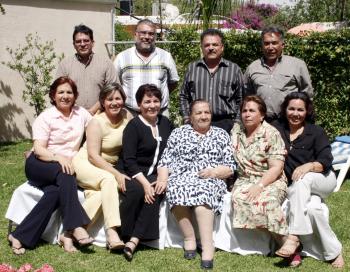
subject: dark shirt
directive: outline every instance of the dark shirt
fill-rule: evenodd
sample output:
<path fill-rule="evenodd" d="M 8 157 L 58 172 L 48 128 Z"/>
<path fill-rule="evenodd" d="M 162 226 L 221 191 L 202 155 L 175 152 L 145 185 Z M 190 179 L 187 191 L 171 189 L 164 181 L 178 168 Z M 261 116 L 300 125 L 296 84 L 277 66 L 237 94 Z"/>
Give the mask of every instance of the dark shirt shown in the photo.
<path fill-rule="evenodd" d="M 208 68 L 203 59 L 197 61 L 190 64 L 186 73 L 183 85 L 180 91 L 180 104 L 181 114 L 187 119 L 189 115 L 189 106 L 191 102 L 197 99 L 204 99 L 211 104 L 213 116 L 229 116 L 233 119 L 239 120 L 239 107 L 242 99 L 243 85 L 243 76 L 241 70 L 238 65 L 225 59 L 221 59 L 218 69 L 212 74 L 210 73 Z"/>
<path fill-rule="evenodd" d="M 328 172 L 332 169 L 332 165 L 333 157 L 331 153 L 331 147 L 327 136 L 324 130 L 320 126 L 312 124 L 306 123 L 303 133 L 297 137 L 294 141 L 290 141 L 290 132 L 288 124 L 280 121 L 277 121 L 272 124 L 278 129 L 285 143 L 286 148 L 288 153 L 285 163 L 284 170 L 290 184 L 292 181 L 291 179 L 293 171 L 299 166 L 311 162 L 318 162 L 322 164 L 324 168 L 324 173 Z"/>
<path fill-rule="evenodd" d="M 130 177 L 132 177 L 141 172 L 147 177 L 150 168 L 153 164 L 155 155 L 157 156 L 156 163 L 153 169 L 152 174 L 156 173 L 157 168 L 157 164 L 166 146 L 167 140 L 173 128 L 173 127 L 169 119 L 163 116 L 159 115 L 157 124 L 160 140 L 160 145 L 158 154 L 155 154 L 157 146 L 157 141 L 153 136 L 151 127 L 146 125 L 138 116 L 132 119 L 125 128 L 123 134 L 123 143 L 121 159 L 117 162 L 117 169 L 123 172 Z"/>

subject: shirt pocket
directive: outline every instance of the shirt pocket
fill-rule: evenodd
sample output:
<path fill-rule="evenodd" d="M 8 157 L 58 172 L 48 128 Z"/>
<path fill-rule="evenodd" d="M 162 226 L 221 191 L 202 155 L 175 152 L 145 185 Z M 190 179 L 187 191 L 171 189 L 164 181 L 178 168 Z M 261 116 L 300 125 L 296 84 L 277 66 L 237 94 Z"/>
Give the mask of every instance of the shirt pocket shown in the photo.
<path fill-rule="evenodd" d="M 309 155 L 314 153 L 314 147 L 311 141 L 310 142 L 302 143 L 295 142 L 297 143 L 291 143 L 291 149 L 294 149 L 294 151 L 299 157 L 308 158 L 312 155 Z"/>
<path fill-rule="evenodd" d="M 291 86 L 295 87 L 297 84 L 295 77 L 294 78 L 293 74 L 277 74 L 279 75 L 275 75 L 276 83 L 276 88 L 283 92 L 289 90 L 288 86 L 289 87 Z"/>
<path fill-rule="evenodd" d="M 218 89 L 217 91 L 220 96 L 230 98 L 232 94 L 232 87 L 231 89 L 232 82 L 224 80 L 220 80 L 218 85 Z"/>

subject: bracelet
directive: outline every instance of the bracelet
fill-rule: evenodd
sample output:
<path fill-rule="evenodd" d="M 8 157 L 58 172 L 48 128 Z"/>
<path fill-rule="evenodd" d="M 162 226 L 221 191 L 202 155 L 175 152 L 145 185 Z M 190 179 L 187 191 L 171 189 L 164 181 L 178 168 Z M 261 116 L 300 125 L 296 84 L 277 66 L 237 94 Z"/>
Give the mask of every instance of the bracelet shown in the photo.
<path fill-rule="evenodd" d="M 264 187 L 264 184 L 263 184 L 260 182 L 256 184 L 262 189 L 264 189 L 265 185 Z"/>

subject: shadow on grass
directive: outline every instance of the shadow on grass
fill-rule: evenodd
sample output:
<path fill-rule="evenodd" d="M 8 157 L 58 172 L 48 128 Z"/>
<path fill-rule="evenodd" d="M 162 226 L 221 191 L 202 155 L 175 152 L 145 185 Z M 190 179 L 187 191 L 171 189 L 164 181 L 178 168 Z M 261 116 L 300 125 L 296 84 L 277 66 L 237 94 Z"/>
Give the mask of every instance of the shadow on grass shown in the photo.
<path fill-rule="evenodd" d="M 77 249 L 80 252 L 84 254 L 95 254 L 96 252 L 97 251 L 93 248 L 96 246 L 92 245 L 83 247 L 84 246 L 79 246 L 78 244 L 74 243 L 74 245 Z M 30 250 L 34 250 L 41 247 L 44 247 L 51 244 L 43 240 L 40 240 L 37 245 L 36 245 L 34 249 L 27 249 Z M 62 247 L 58 244 L 56 244 L 52 246 L 56 246 L 61 248 Z M 64 251 L 63 247 L 62 249 L 62 253 Z"/>
<path fill-rule="evenodd" d="M 274 263 L 274 266 L 279 268 L 284 269 L 290 268 L 289 266 L 288 259 L 284 258 L 282 260 L 278 260 L 280 261 Z"/>
<path fill-rule="evenodd" d="M 31 143 L 33 141 L 29 140 L 23 140 L 19 141 L 9 141 L 1 142 L 0 140 L 0 151 L 9 151 L 9 150 L 13 151 L 13 150 L 17 148 L 15 147 L 22 143 L 27 144 L 27 143 Z"/>
<path fill-rule="evenodd" d="M 12 146 L 16 145 L 17 143 L 18 142 L 14 142 L 10 141 L 12 142 L 0 142 L 0 148 L 7 148 L 5 147 L 10 148 Z"/>

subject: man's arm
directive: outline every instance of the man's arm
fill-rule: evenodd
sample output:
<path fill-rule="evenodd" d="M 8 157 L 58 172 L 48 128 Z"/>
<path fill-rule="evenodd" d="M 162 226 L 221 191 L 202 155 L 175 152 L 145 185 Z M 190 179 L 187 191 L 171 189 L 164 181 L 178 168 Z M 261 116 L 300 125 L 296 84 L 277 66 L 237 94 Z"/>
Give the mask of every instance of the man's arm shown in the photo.
<path fill-rule="evenodd" d="M 254 83 L 251 77 L 250 67 L 248 65 L 248 67 L 245 72 L 243 76 L 243 81 L 244 85 L 243 90 L 243 97 L 247 96 L 248 95 L 252 95 L 256 94 L 256 91 L 254 87 Z"/>
<path fill-rule="evenodd" d="M 109 60 L 108 59 L 107 64 L 105 76 L 105 82 L 106 84 L 115 83 L 115 82 L 120 84 L 120 81 L 118 76 L 117 71 L 115 67 L 111 61 Z"/>
<path fill-rule="evenodd" d="M 100 103 L 98 100 L 95 104 L 88 109 L 87 109 L 88 111 L 92 116 L 96 114 L 96 113 L 100 108 Z"/>
<path fill-rule="evenodd" d="M 61 61 L 58 65 L 58 67 L 56 73 L 56 78 L 58 78 L 64 76 L 69 76 L 65 69 L 63 61 Z"/>
<path fill-rule="evenodd" d="M 305 92 L 312 98 L 314 94 L 313 93 L 313 89 L 310 75 L 307 67 L 305 62 L 303 61 L 301 61 L 300 69 L 299 82 L 299 91 L 304 92 Z"/>
<path fill-rule="evenodd" d="M 185 75 L 184 81 L 181 89 L 180 90 L 179 96 L 180 112 L 183 117 L 184 121 L 184 123 L 188 123 L 189 119 L 189 105 L 192 99 L 192 98 L 190 95 L 190 85 L 188 81 L 189 75 L 189 69 L 188 69 Z"/>
<path fill-rule="evenodd" d="M 240 122 L 240 105 L 242 101 L 243 97 L 244 89 L 244 84 L 243 75 L 241 69 L 238 67 L 236 74 L 235 79 L 236 77 L 236 82 L 232 85 L 234 97 L 234 105 L 236 112 L 236 116 L 234 122 Z"/>
<path fill-rule="evenodd" d="M 169 82 L 168 85 L 169 93 L 170 93 L 174 90 L 175 90 L 178 84 L 178 82 Z"/>
<path fill-rule="evenodd" d="M 179 79 L 178 73 L 177 71 L 175 62 L 173 58 L 169 52 L 169 57 L 168 66 L 169 64 L 168 73 L 168 80 L 167 78 L 168 84 L 168 88 L 170 94 L 177 86 Z"/>
<path fill-rule="evenodd" d="M 122 80 L 121 75 L 120 58 L 120 54 L 118 54 L 113 62 L 114 70 L 115 68 L 116 75 L 118 79 L 117 78 L 117 82 L 121 84 Z"/>

